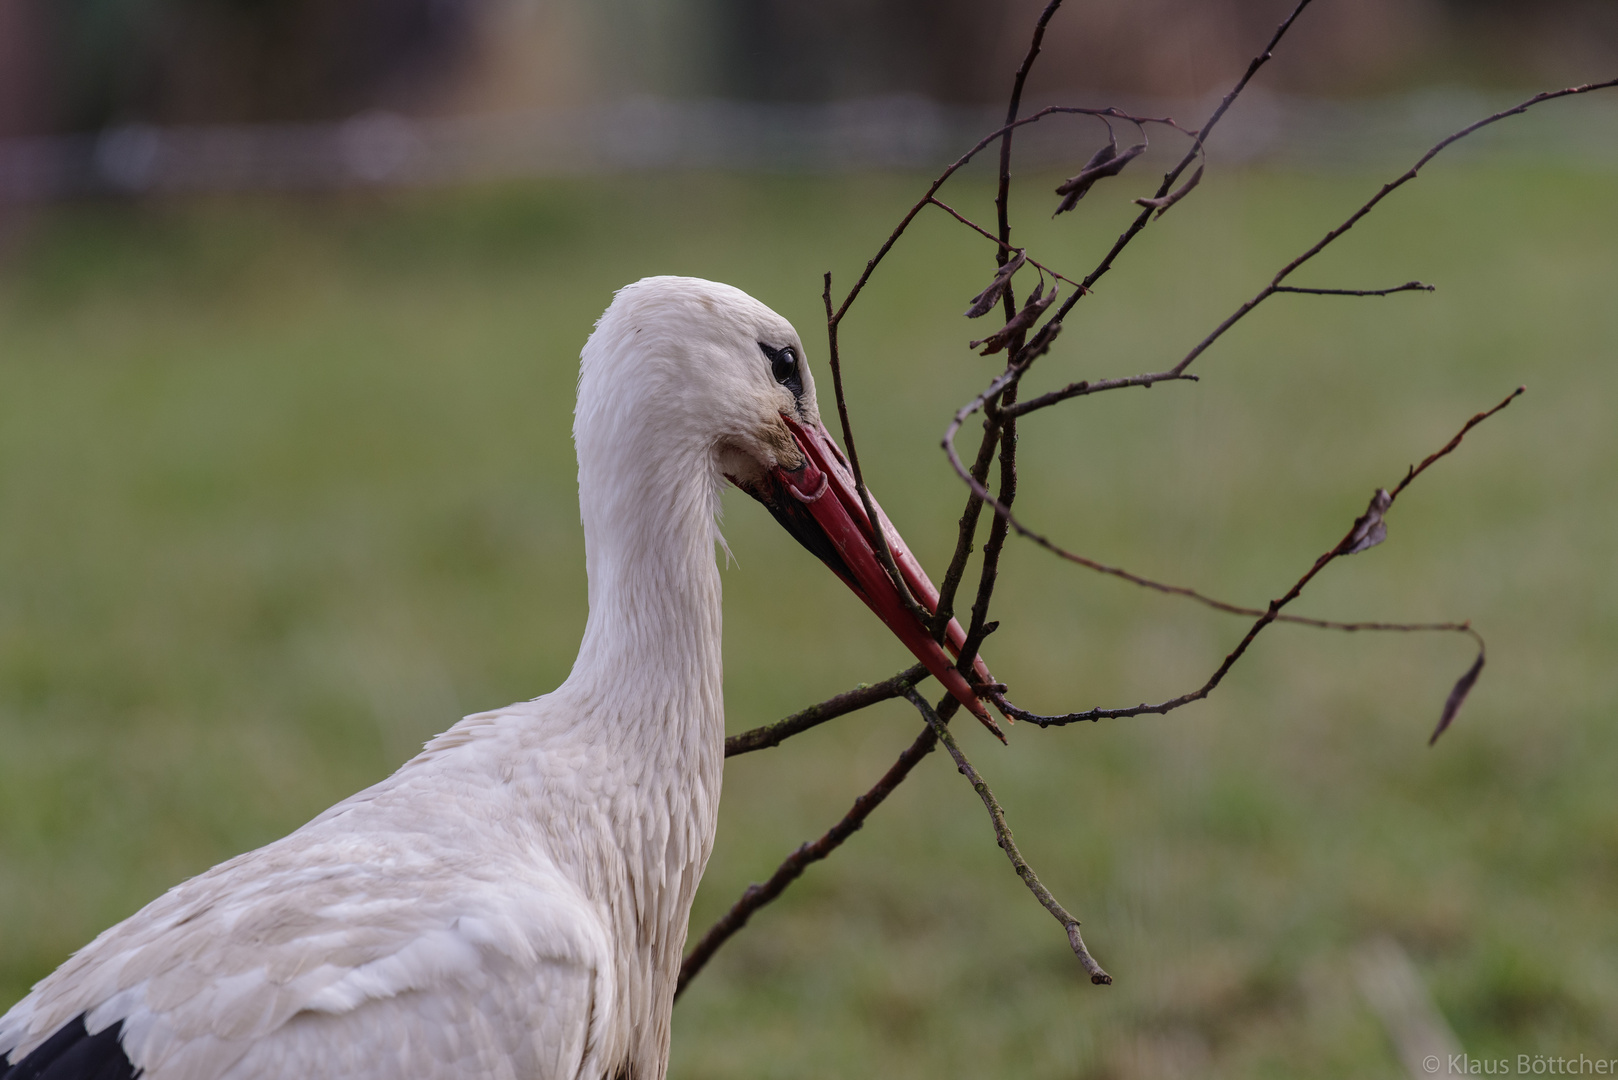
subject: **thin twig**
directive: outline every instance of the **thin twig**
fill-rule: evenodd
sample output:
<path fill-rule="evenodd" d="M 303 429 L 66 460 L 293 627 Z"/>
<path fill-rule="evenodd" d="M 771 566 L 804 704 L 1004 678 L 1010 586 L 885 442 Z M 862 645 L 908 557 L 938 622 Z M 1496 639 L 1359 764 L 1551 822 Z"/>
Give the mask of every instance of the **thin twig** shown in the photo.
<path fill-rule="evenodd" d="M 1007 446 L 1014 447 L 1015 443 L 1003 441 L 998 402 L 1003 394 L 1014 391 L 1015 383 L 1027 366 L 1020 350 L 1012 355 L 1007 367 L 971 405 L 971 409 L 982 408 L 986 411 L 983 439 L 971 473 L 974 483 L 969 485 L 968 502 L 959 524 L 956 550 L 941 590 L 940 619 L 946 609 L 945 597 L 952 604 L 956 589 L 963 574 L 983 502 L 988 468 L 998 441 L 1002 459 L 1002 488 L 1014 495 L 1015 483 L 1015 466 L 1014 455 L 1009 465 L 1011 484 L 1008 488 L 1005 480 Z M 1000 539 L 995 541 L 992 526 L 993 566 L 986 546 L 984 571 L 980 578 L 978 599 L 974 604 L 974 633 L 969 632 L 968 637 L 980 641 L 985 632 L 978 614 L 980 607 L 985 617 L 996 578 L 999 551 L 1004 541 L 1004 528 L 1000 527 Z M 954 457 L 953 437 L 968 413 L 966 406 L 957 414 L 946 436 L 946 452 Z"/>
<path fill-rule="evenodd" d="M 727 737 L 725 741 L 725 758 L 732 757 L 777 746 L 786 739 L 833 719 L 903 695 L 904 691 L 928 676 L 924 666 L 917 664 L 881 682 L 857 687 L 800 711 L 777 722 Z"/>
<path fill-rule="evenodd" d="M 886 536 L 863 476 L 850 422 L 842 377 L 838 344 L 838 327 L 831 307 L 831 274 L 828 270 L 824 276 L 823 300 L 827 317 L 828 343 L 828 362 L 833 376 L 834 394 L 846 451 L 855 481 L 855 485 L 871 528 L 873 542 L 880 562 L 895 587 L 898 597 L 913 616 L 926 626 L 931 617 L 914 596 L 895 562 Z"/>
<path fill-rule="evenodd" d="M 1196 135 L 1198 148 L 1205 144 L 1208 135 L 1261 67 L 1273 57 L 1273 51 L 1298 17 L 1313 0 L 1301 0 L 1277 27 L 1264 49 L 1251 60 L 1247 69 L 1234 87 L 1228 92 Z M 1190 155 L 1181 164 L 1181 170 L 1190 162 Z"/>
<path fill-rule="evenodd" d="M 1058 390 L 1045 393 L 1017 404 L 1007 415 L 1019 417 L 1076 397 L 1086 396 L 1111 390 L 1137 386 L 1148 387 L 1164 382 L 1179 380 L 1196 382 L 1199 377 L 1186 373 L 1177 373 L 1173 371 L 1164 371 L 1110 379 L 1080 380 Z"/>
<path fill-rule="evenodd" d="M 1306 289 L 1283 286 L 1281 282 L 1350 229 L 1393 191 L 1416 177 L 1420 170 L 1446 147 L 1486 126 L 1508 117 L 1519 114 L 1542 102 L 1618 86 L 1618 78 L 1537 94 L 1513 107 L 1475 122 L 1451 134 L 1432 147 L 1405 173 L 1382 186 L 1373 197 L 1311 247 L 1281 268 L 1268 284 L 1218 325 L 1173 367 L 1164 371 L 1125 378 L 1104 380 L 1082 380 L 1022 402 L 1007 414 L 1020 417 L 1073 398 L 1128 386 L 1146 386 L 1185 377 L 1185 369 L 1226 332 L 1270 296 L 1278 292 L 1324 293 L 1338 295 L 1379 295 L 1425 287 L 1413 282 L 1393 289 L 1367 291 Z M 1077 296 L 1068 299 L 1051 321 L 1060 321 Z M 1086 287 L 1094 283 L 1093 274 L 1084 280 Z"/>
<path fill-rule="evenodd" d="M 1001 246 L 996 255 L 997 265 L 1004 266 L 1008 257 L 1011 230 L 1008 209 L 1010 182 L 1010 167 L 1013 136 L 1023 90 L 1030 71 L 1040 52 L 1043 37 L 1048 24 L 1061 4 L 1063 0 L 1049 0 L 1036 22 L 1026 54 L 1014 76 L 1005 118 L 1006 129 L 1000 140 L 997 191 L 995 200 L 998 230 L 997 241 Z M 1014 290 L 1008 286 L 1003 295 L 1005 318 L 1009 323 L 1017 309 Z"/>
<path fill-rule="evenodd" d="M 1224 659 L 1207 681 L 1197 689 L 1164 702 L 1117 709 L 1095 709 L 1056 716 L 1044 716 L 1018 708 L 1005 699 L 1003 693 L 991 691 L 989 696 L 1007 715 L 1042 727 L 1059 726 L 1077 722 L 1152 714 L 1164 714 L 1192 702 L 1206 698 L 1219 684 L 1264 628 L 1283 619 L 1282 609 L 1298 597 L 1312 579 L 1334 560 L 1355 550 L 1361 518 L 1340 541 L 1317 559 L 1307 572 L 1281 597 L 1272 601 L 1258 616 L 1239 643 Z M 1507 406 L 1526 389 L 1519 387 L 1496 406 L 1473 416 L 1448 443 L 1411 468 L 1405 477 L 1380 505 L 1384 515 L 1400 493 L 1418 476 L 1434 463 L 1455 450 L 1469 431 Z M 1482 638 L 1466 624 L 1458 624 L 1455 628 L 1470 635 L 1482 645 Z M 1373 629 L 1378 624 L 1355 624 L 1354 629 Z M 1073 561 L 1071 554 L 1045 544 Z"/>
<path fill-rule="evenodd" d="M 1011 252 L 1022 251 L 1028 264 L 1049 275 L 1076 287 L 1083 287 L 1079 282 L 1028 256 L 1025 249 L 1014 247 L 1007 242 L 1001 241 L 993 234 L 935 197 L 929 197 L 928 201 L 949 214 L 961 223 L 974 230 L 1000 247 L 1001 260 L 1000 265 L 1004 266 L 1004 256 Z"/>
<path fill-rule="evenodd" d="M 1410 468 L 1406 475 L 1392 491 L 1389 500 L 1389 505 L 1411 484 L 1413 480 L 1432 465 L 1455 450 L 1471 430 L 1508 406 L 1519 396 L 1526 392 L 1526 386 L 1518 386 L 1514 391 L 1494 407 L 1476 414 L 1468 420 L 1451 440 L 1438 450 L 1429 455 L 1417 465 Z"/>
<path fill-rule="evenodd" d="M 1382 296 L 1409 291 L 1419 291 L 1432 292 L 1436 287 L 1415 280 L 1395 287 L 1371 290 L 1358 290 L 1327 288 L 1312 288 L 1285 286 L 1278 287 L 1273 291 L 1283 293 L 1363 297 Z"/>
<path fill-rule="evenodd" d="M 957 524 L 956 546 L 949 565 L 940 585 L 940 597 L 933 625 L 933 636 L 942 643 L 949 621 L 953 616 L 954 600 L 972 550 L 977 526 L 983 503 L 974 490 L 970 490 L 965 508 Z M 997 441 L 997 425 L 986 419 L 978 454 L 970 471 L 980 484 L 986 479 Z"/>
<path fill-rule="evenodd" d="M 825 858 L 862 827 L 865 820 L 908 776 L 913 768 L 936 747 L 937 737 L 931 725 L 924 729 L 874 786 L 856 799 L 846 815 L 817 840 L 803 844 L 783 861 L 765 884 L 751 884 L 731 908 L 711 926 L 683 959 L 675 993 L 676 999 L 726 941 L 745 926 L 752 914 L 775 899 L 813 863 Z M 937 712 L 946 724 L 958 706 L 955 698 L 946 695 Z"/>
<path fill-rule="evenodd" d="M 999 847 L 1004 851 L 1018 876 L 1043 907 L 1064 927 L 1071 947 L 1094 985 L 1110 985 L 1114 980 L 1092 957 L 1082 939 L 1079 920 L 1066 910 L 1042 882 L 1023 856 L 1014 841 L 1003 810 L 992 791 L 960 749 L 948 728 L 924 699 L 912 689 L 907 691 L 905 695 L 926 720 L 931 730 L 953 758 L 960 773 L 965 776 L 979 796 L 989 814 Z"/>
<path fill-rule="evenodd" d="M 1265 612 L 1260 609 L 1236 604 L 1218 599 L 1191 588 L 1162 582 L 1048 544 L 1043 546 L 1069 561 L 1098 573 L 1109 576 L 1164 594 L 1188 599 L 1223 613 L 1251 617 L 1261 617 Z M 1365 621 L 1351 622 L 1328 620 L 1289 614 L 1277 615 L 1276 620 L 1303 626 L 1347 632 L 1368 631 L 1429 632 L 1436 631 L 1466 632 L 1470 630 L 1470 624 L 1465 622 L 1420 623 L 1378 622 Z"/>
<path fill-rule="evenodd" d="M 959 664 L 963 675 L 967 673 L 983 639 L 991 629 L 988 622 L 988 610 L 998 579 L 999 560 L 1008 534 L 1007 518 L 997 515 L 990 523 L 990 533 L 985 545 L 981 564 L 979 586 Z M 1009 508 L 1017 493 L 1016 450 L 1016 426 L 1014 419 L 1001 423 L 999 448 L 1000 470 L 1000 494 L 996 506 Z M 1001 401 L 1014 402 L 1018 387 L 1017 379 L 1027 366 L 1014 363 L 1008 368 L 1007 385 L 1001 395 Z"/>
<path fill-rule="evenodd" d="M 1542 102 L 1618 86 L 1618 79 L 1604 81 L 1537 94 L 1513 107 L 1493 114 L 1456 131 L 1430 148 L 1405 173 L 1385 184 L 1365 203 L 1308 249 L 1285 265 L 1260 292 L 1240 306 L 1189 352 L 1171 371 L 1175 373 L 1181 372 L 1228 330 L 1271 295 L 1281 290 L 1281 283 L 1295 271 L 1348 231 L 1391 193 L 1416 177 L 1422 168 L 1448 146 L 1485 127 L 1511 116 L 1520 114 Z"/>

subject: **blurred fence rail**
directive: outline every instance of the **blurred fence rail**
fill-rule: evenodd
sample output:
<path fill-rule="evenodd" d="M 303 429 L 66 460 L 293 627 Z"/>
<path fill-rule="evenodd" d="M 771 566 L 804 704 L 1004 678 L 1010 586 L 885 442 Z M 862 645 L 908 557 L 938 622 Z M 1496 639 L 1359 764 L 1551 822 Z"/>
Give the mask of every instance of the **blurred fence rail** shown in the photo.
<path fill-rule="evenodd" d="M 943 106 L 920 98 L 896 97 L 814 105 L 652 100 L 534 113 L 423 120 L 371 112 L 338 123 L 188 127 L 123 126 L 96 133 L 0 140 L 0 202 L 35 202 L 106 194 L 193 193 L 268 190 L 314 191 L 377 186 L 429 186 L 524 177 L 680 170 L 812 173 L 936 168 L 1000 123 L 994 110 Z M 1251 96 L 1226 119 L 1212 153 L 1216 159 L 1329 169 L 1402 163 L 1450 131 L 1528 95 L 1449 89 L 1355 102 Z M 1581 99 L 1496 127 L 1457 148 L 1454 156 L 1522 160 L 1602 170 L 1618 169 L 1618 103 Z M 1101 135 L 1095 120 L 1056 117 L 1018 133 L 1022 166 L 1069 165 L 1087 156 Z M 1198 122 L 1207 103 L 1086 99 L 1088 104 L 1115 104 L 1134 112 Z"/>

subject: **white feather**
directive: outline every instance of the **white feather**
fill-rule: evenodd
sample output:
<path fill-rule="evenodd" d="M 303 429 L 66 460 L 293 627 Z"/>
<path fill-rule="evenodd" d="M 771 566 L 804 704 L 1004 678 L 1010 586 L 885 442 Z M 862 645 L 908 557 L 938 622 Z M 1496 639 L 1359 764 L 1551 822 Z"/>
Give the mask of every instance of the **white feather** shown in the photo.
<path fill-rule="evenodd" d="M 578 660 L 565 683 L 546 697 L 462 719 L 386 780 L 340 803 L 290 835 L 181 884 L 91 942 L 0 1018 L 0 1054 L 17 1061 L 81 1013 L 91 1034 L 121 1022 L 124 1053 L 148 1080 L 249 1080 L 296 1077 L 606 1077 L 619 1071 L 652 1080 L 665 1073 L 672 999 L 692 896 L 712 847 L 722 768 L 720 588 L 714 548 L 722 460 L 768 469 L 791 443 L 778 418 L 792 396 L 772 381 L 757 342 L 803 346 L 786 321 L 737 290 L 694 279 L 652 278 L 620 290 L 583 351 L 575 429 L 591 608 Z"/>

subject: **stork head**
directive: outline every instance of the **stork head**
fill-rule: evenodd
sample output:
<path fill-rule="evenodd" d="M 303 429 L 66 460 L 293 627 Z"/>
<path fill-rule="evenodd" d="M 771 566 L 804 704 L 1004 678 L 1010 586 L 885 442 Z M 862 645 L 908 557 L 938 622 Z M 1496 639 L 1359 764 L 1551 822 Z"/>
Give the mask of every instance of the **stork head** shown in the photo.
<path fill-rule="evenodd" d="M 971 713 L 1000 735 L 971 686 L 994 681 L 979 657 L 962 673 L 943 646 L 959 654 L 966 634 L 952 619 L 940 645 L 905 596 L 930 613 L 936 610 L 939 594 L 873 498 L 868 512 L 844 455 L 821 422 L 813 378 L 801 339 L 788 321 L 737 288 L 696 278 L 652 276 L 620 289 L 583 350 L 575 433 L 583 473 L 587 456 L 613 457 L 630 447 L 703 465 L 760 501 L 786 530 L 849 586 Z M 883 540 L 899 579 L 883 567 Z"/>

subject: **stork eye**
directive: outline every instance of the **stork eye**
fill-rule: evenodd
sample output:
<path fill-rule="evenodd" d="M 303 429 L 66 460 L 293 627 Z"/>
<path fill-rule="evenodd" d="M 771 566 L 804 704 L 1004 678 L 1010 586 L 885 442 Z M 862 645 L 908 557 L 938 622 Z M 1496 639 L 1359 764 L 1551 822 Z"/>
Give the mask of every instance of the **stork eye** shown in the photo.
<path fill-rule="evenodd" d="M 796 396 L 801 396 L 803 388 L 798 358 L 792 345 L 777 349 L 761 342 L 760 346 L 771 363 L 771 374 L 777 383 L 787 388 Z"/>

